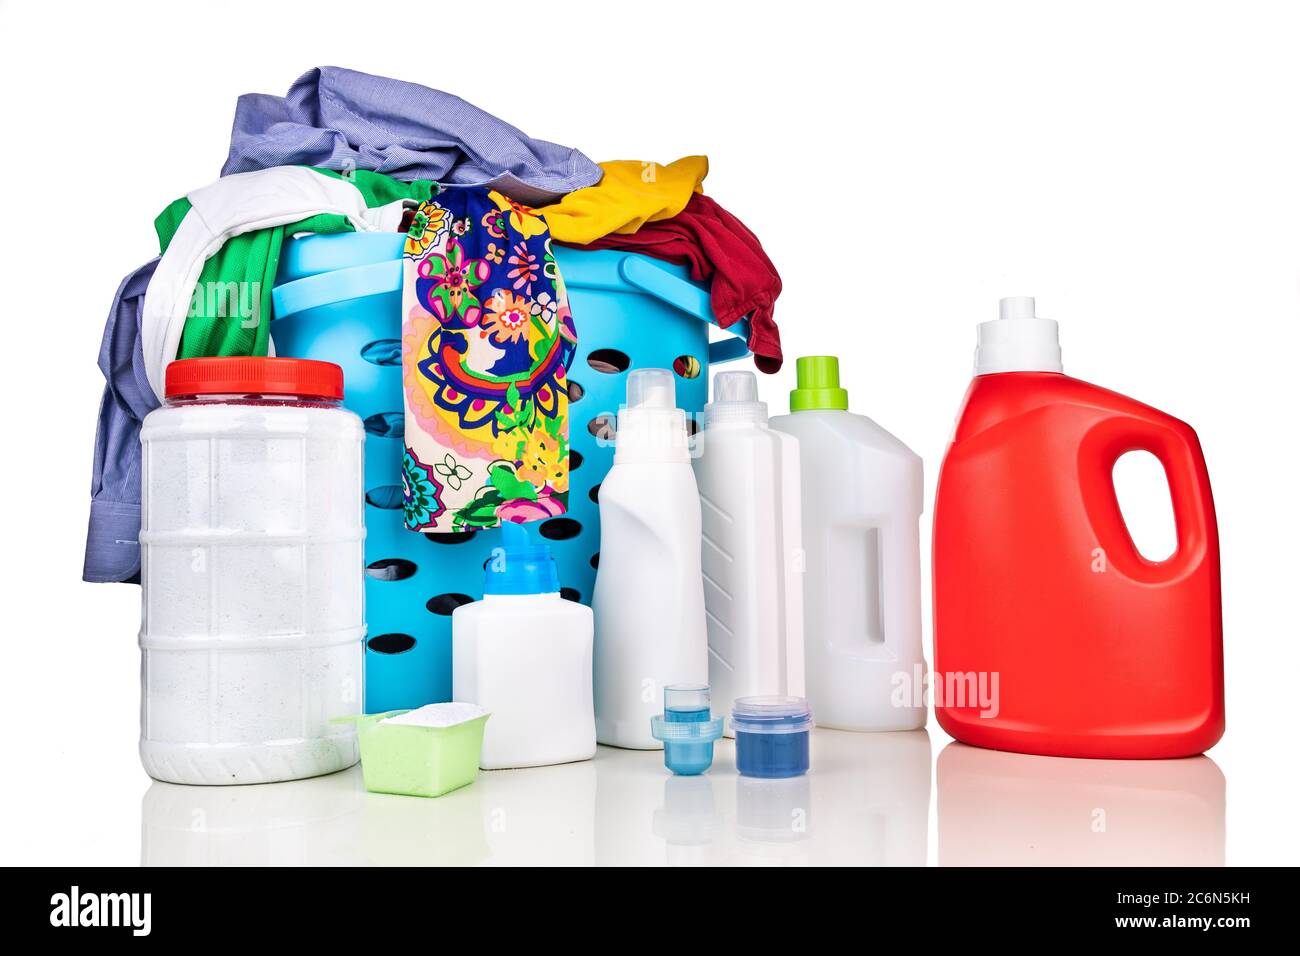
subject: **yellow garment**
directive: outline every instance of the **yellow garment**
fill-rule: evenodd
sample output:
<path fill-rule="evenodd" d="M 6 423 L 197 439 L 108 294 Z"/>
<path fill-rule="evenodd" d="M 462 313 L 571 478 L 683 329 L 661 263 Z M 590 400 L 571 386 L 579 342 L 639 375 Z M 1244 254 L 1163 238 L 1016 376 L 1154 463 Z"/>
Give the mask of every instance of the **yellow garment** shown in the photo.
<path fill-rule="evenodd" d="M 702 191 L 702 183 L 708 172 L 708 159 L 704 156 L 687 156 L 667 165 L 647 162 L 624 160 L 600 163 L 604 174 L 599 184 L 569 193 L 560 202 L 537 210 L 544 218 L 553 238 L 567 242 L 585 244 L 611 234 L 634 234 L 647 222 L 672 218 L 682 211 L 693 193 Z"/>

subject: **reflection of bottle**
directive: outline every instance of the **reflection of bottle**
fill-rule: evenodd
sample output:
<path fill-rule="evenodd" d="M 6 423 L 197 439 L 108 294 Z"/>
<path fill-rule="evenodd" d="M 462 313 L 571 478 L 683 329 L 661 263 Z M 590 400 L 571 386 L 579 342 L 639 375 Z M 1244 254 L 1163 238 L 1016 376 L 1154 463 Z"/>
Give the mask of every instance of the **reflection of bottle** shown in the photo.
<path fill-rule="evenodd" d="M 1056 322 L 1036 316 L 1033 298 L 1002 299 L 1000 318 L 980 324 L 976 366 L 938 481 L 934 521 L 934 642 L 937 674 L 945 679 L 943 699 L 936 701 L 936 717 L 947 732 L 966 743 L 997 749 L 1071 757 L 1160 758 L 1196 755 L 1216 743 L 1224 729 L 1222 628 L 1217 527 L 1206 466 L 1196 434 L 1188 425 L 1149 406 L 1063 374 Z M 1176 553 L 1164 560 L 1150 561 L 1136 550 L 1117 501 L 1112 471 L 1121 454 L 1147 450 L 1163 463 L 1179 538 Z M 978 675 L 980 683 L 1005 690 L 1000 699 L 981 688 L 975 701 L 956 680 L 962 675 Z"/>
<path fill-rule="evenodd" d="M 142 800 L 141 863 L 146 866 L 269 866 L 351 865 L 368 862 L 365 854 L 358 855 L 366 794 L 356 771 L 287 782 L 231 787 L 195 787 L 153 782 Z"/>
<path fill-rule="evenodd" d="M 791 394 L 791 415 L 773 418 L 770 425 L 799 439 L 803 533 L 806 570 L 804 580 L 806 692 L 818 725 L 857 731 L 913 730 L 925 725 L 925 709 L 914 677 L 924 671 L 921 643 L 919 522 L 923 498 L 921 458 L 873 421 L 848 411 L 847 393 L 839 384 L 838 359 L 826 356 L 800 358 L 797 364 L 798 386 Z"/>
<path fill-rule="evenodd" d="M 709 781 L 713 774 L 678 777 L 654 766 L 645 753 L 607 748 L 600 752 L 598 759 L 587 765 L 598 769 L 596 785 L 595 836 L 596 864 L 600 866 L 651 866 L 664 864 L 664 836 L 655 830 L 656 813 L 664 806 L 665 781 Z M 714 857 L 716 850 L 710 850 L 710 858 Z"/>
<path fill-rule="evenodd" d="M 812 790 L 809 777 L 765 778 L 738 776 L 736 784 L 737 808 L 736 812 L 737 832 L 742 839 L 766 843 L 788 843 L 808 840 L 811 821 Z"/>
<path fill-rule="evenodd" d="M 712 863 L 710 848 L 721 830 L 722 816 L 717 810 L 712 781 L 706 776 L 673 776 L 665 779 L 663 787 L 663 806 L 653 812 L 651 832 L 666 843 L 666 862 L 670 865 L 708 865 Z"/>
<path fill-rule="evenodd" d="M 947 866 L 1224 866 L 1226 780 L 1217 765 L 1205 755 L 1179 760 L 1122 761 L 1047 757 L 985 750 L 953 742 L 940 753 L 937 762 L 938 863 Z"/>
<path fill-rule="evenodd" d="M 710 683 L 721 714 L 729 713 L 737 697 L 804 694 L 803 616 L 798 442 L 791 435 L 769 428 L 766 403 L 759 402 L 754 372 L 730 371 L 715 375 L 713 399 L 704 409 L 704 430 L 697 438 L 699 456 L 693 461 L 702 503 L 705 597 L 708 619 Z"/>
<path fill-rule="evenodd" d="M 819 734 L 815 741 L 815 772 L 809 775 L 815 794 L 819 819 L 835 822 L 835 839 L 819 843 L 816 861 L 819 865 L 923 866 L 927 863 L 932 761 L 929 737 L 925 729 L 899 733 L 869 734 Z M 825 838 L 824 826 L 817 837 Z"/>
<path fill-rule="evenodd" d="M 562 599 L 554 560 L 548 545 L 531 543 L 525 525 L 506 523 L 502 525 L 503 546 L 488 559 L 483 600 L 458 607 L 453 614 L 453 694 L 456 700 L 479 704 L 492 714 L 484 730 L 480 767 L 484 769 L 531 767 L 590 759 L 596 751 L 592 695 L 592 611 L 585 606 Z"/>
<path fill-rule="evenodd" d="M 467 790 L 479 791 L 476 798 L 482 811 L 483 829 L 490 847 L 493 865 L 589 866 L 596 863 L 595 815 L 598 775 L 595 761 L 580 762 L 531 769 L 526 772 L 481 774 L 475 785 Z M 652 779 L 647 779 L 647 790 L 652 789 Z M 437 804 L 442 800 L 422 801 Z"/>
<path fill-rule="evenodd" d="M 614 746 L 656 750 L 663 745 L 651 734 L 651 718 L 657 713 L 664 686 L 675 683 L 707 684 L 708 670 L 701 560 L 701 523 L 698 491 L 690 463 L 685 415 L 676 405 L 672 372 L 660 368 L 634 371 L 628 376 L 628 401 L 618 415 L 614 464 L 600 486 L 601 551 L 593 599 L 595 619 L 595 712 L 598 741 Z"/>

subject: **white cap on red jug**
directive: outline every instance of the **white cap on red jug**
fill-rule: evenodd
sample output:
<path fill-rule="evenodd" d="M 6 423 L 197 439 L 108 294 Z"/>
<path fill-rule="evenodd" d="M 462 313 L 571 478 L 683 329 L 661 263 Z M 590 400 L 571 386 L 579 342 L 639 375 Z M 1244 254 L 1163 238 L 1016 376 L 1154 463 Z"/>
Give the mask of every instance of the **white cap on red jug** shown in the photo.
<path fill-rule="evenodd" d="M 1016 296 L 1001 299 L 999 303 L 999 319 L 979 324 L 974 375 L 1022 371 L 1063 372 L 1058 326 L 1056 321 L 1036 316 L 1034 297 Z"/>

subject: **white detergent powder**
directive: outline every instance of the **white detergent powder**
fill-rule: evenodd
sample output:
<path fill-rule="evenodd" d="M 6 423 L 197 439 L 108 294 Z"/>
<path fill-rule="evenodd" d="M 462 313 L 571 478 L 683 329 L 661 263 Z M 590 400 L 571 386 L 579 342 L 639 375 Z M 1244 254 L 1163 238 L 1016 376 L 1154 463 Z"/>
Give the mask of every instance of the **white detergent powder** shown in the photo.
<path fill-rule="evenodd" d="M 409 725 L 433 728 L 446 728 L 480 718 L 488 714 L 488 711 L 479 705 L 461 702 L 432 703 L 409 712 L 380 720 L 379 724 L 388 724 Z"/>
<path fill-rule="evenodd" d="M 141 545 L 143 689 L 141 754 L 150 775 L 179 783 L 255 783 L 311 776 L 341 769 L 357 761 L 354 729 L 330 720 L 360 713 L 363 693 L 364 605 L 363 429 L 358 417 L 338 407 L 304 404 L 234 404 L 204 402 L 165 406 L 148 415 L 142 430 L 143 484 Z"/>

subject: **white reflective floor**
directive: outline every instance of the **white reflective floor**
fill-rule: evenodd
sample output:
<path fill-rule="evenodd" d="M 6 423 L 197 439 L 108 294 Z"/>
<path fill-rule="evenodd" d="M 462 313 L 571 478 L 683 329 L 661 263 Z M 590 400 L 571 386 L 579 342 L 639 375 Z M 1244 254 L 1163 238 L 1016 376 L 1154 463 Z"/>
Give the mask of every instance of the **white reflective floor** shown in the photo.
<path fill-rule="evenodd" d="M 1075 761 L 982 751 L 951 742 L 933 759 L 927 733 L 855 734 L 819 730 L 814 733 L 811 774 L 789 781 L 762 781 L 736 776 L 731 741 L 720 741 L 713 770 L 697 778 L 672 777 L 662 768 L 662 754 L 601 749 L 594 761 L 548 768 L 480 773 L 476 784 L 434 800 L 365 793 L 358 768 L 314 780 L 254 787 L 200 788 L 151 783 L 142 801 L 141 860 L 145 865 L 348 864 L 914 865 L 1017 864 L 1223 864 L 1225 850 L 1225 780 L 1215 763 L 1206 757 L 1164 762 Z M 933 794 L 937 826 L 930 827 Z"/>

